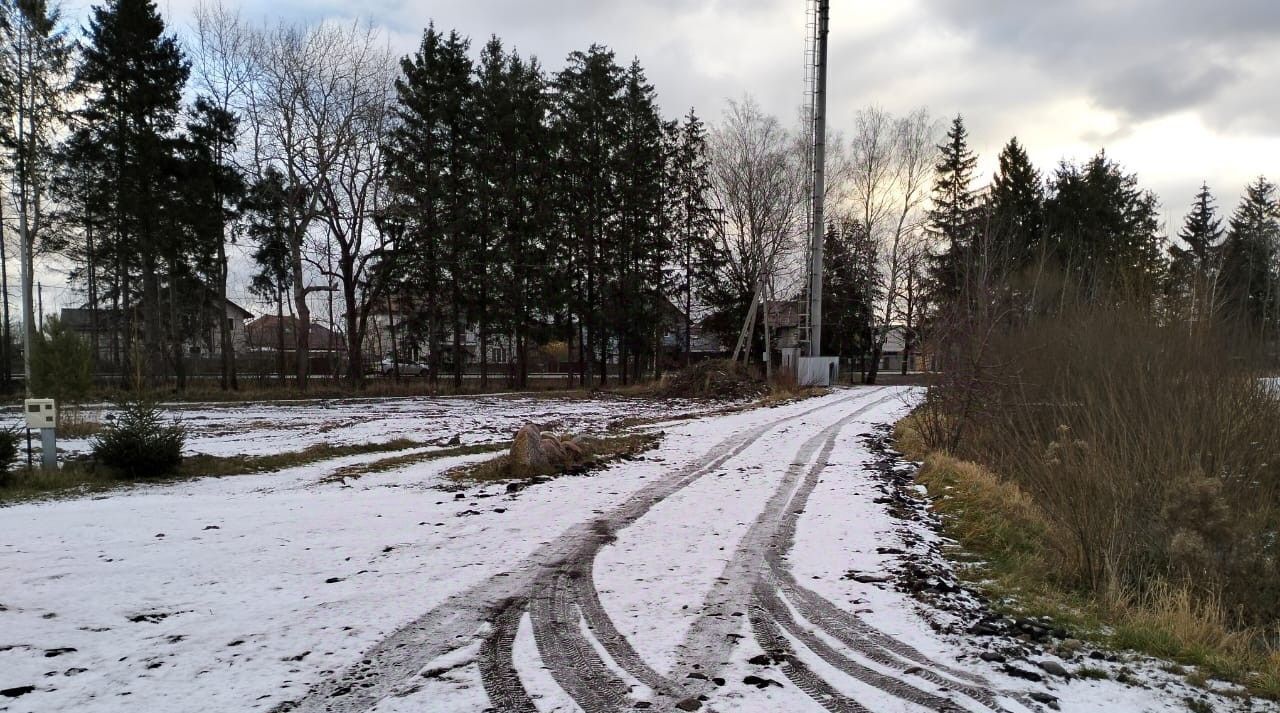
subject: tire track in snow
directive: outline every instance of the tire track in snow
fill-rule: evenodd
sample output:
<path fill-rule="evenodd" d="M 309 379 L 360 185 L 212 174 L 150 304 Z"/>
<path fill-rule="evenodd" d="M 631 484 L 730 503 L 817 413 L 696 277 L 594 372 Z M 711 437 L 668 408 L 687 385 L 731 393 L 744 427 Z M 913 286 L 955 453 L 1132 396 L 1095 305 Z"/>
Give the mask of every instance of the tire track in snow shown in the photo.
<path fill-rule="evenodd" d="M 369 649 L 359 662 L 338 674 L 315 684 L 296 705 L 282 704 L 280 710 L 343 713 L 369 710 L 382 698 L 413 685 L 413 679 L 430 661 L 473 641 L 486 623 L 501 619 L 511 601 L 530 600 L 529 610 L 538 608 L 531 593 L 544 590 L 548 582 L 546 573 L 575 566 L 588 557 L 593 562 L 596 553 L 621 530 L 645 515 L 652 507 L 737 455 L 776 426 L 832 407 L 872 397 L 884 389 L 876 389 L 744 429 L 712 446 L 705 454 L 669 476 L 645 486 L 604 515 L 570 528 L 553 542 L 543 546 L 512 571 L 501 573 L 450 597 L 441 604 L 397 630 Z M 486 648 L 482 669 L 489 668 L 491 680 L 519 686 L 508 646 L 495 645 Z M 622 667 L 632 661 L 614 637 L 605 636 L 599 641 Z M 587 620 L 596 631 L 613 627 L 601 608 L 598 614 L 588 606 L 595 621 Z M 549 669 L 564 671 L 566 662 L 539 647 Z M 644 682 L 645 671 L 627 669 L 631 675 Z M 511 688 L 504 695 L 516 695 Z"/>
<path fill-rule="evenodd" d="M 793 545 L 797 523 L 843 428 L 886 399 L 867 405 L 833 423 L 801 446 L 785 477 L 704 602 L 701 618 L 681 643 L 679 662 L 693 670 L 721 670 L 727 666 L 733 645 L 731 610 L 749 609 L 756 638 L 780 647 L 770 651 L 787 663 L 785 673 L 801 688 L 829 711 L 847 711 L 855 702 L 814 681 L 815 674 L 801 664 L 778 630 L 784 628 L 828 664 L 847 675 L 895 697 L 938 711 L 963 710 L 956 702 L 918 689 L 897 677 L 886 675 L 842 654 L 797 622 L 780 597 L 785 593 L 803 618 L 852 650 L 885 667 L 920 678 L 948 691 L 959 693 L 993 711 L 1004 711 L 982 679 L 952 670 L 847 613 L 794 581 L 782 560 Z M 937 671 L 973 682 L 967 684 L 938 675 Z M 711 686 L 691 684 L 693 688 L 708 692 Z"/>

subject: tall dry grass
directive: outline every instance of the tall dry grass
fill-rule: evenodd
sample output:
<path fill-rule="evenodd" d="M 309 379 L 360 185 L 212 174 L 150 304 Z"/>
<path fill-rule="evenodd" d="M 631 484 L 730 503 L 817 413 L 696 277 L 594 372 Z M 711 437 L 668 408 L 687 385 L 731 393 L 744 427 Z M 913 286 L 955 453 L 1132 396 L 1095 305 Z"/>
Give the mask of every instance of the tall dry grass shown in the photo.
<path fill-rule="evenodd" d="M 1219 339 L 1175 325 L 1163 326 L 1139 311 L 1084 309 L 1037 322 L 994 338 L 992 348 L 1016 365 L 1006 374 L 964 394 L 977 404 L 967 411 L 962 437 L 947 444 L 955 456 L 984 464 L 1025 491 L 1045 515 L 1050 531 L 1051 558 L 1064 583 L 1095 593 L 1119 590 L 1142 591 L 1151 582 L 1168 582 L 1211 594 L 1248 626 L 1280 621 L 1280 397 Z M 945 390 L 938 390 L 926 410 L 936 422 L 955 417 Z"/>

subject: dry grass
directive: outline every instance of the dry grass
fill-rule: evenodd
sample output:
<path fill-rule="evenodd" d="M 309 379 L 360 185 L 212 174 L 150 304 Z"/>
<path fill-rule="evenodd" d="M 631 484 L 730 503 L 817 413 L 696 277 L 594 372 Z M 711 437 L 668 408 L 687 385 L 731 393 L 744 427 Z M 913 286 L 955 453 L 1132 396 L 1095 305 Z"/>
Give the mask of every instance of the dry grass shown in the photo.
<path fill-rule="evenodd" d="M 584 465 L 573 468 L 565 472 L 578 472 L 597 468 L 619 459 L 633 457 L 656 446 L 661 439 L 661 434 L 639 433 L 604 437 L 587 441 L 587 459 Z M 461 466 L 445 473 L 452 480 L 460 482 L 491 482 L 521 479 L 512 474 L 510 464 L 509 455 L 505 454 L 496 458 Z"/>
<path fill-rule="evenodd" d="M 102 426 L 100 421 L 101 413 L 101 408 L 73 405 L 59 409 L 57 432 L 59 437 L 76 439 L 81 438 L 89 438 L 100 433 Z"/>
<path fill-rule="evenodd" d="M 1280 632 L 1246 626 L 1213 589 L 1154 578 L 1137 587 L 1118 587 L 1096 593 L 1075 587 L 1056 564 L 1054 539 L 1063 537 L 1033 498 L 1017 485 L 982 466 L 940 453 L 928 454 L 914 416 L 897 423 L 898 448 L 912 458 L 925 457 L 917 480 L 925 486 L 943 520 L 948 534 L 959 542 L 966 554 L 976 555 L 981 564 L 965 571 L 972 583 L 986 590 L 1002 608 L 1019 615 L 1048 616 L 1072 630 L 1073 635 L 1105 646 L 1126 649 L 1196 667 L 1187 677 L 1190 682 L 1204 686 L 1211 677 L 1240 684 L 1255 696 L 1280 700 Z"/>
<path fill-rule="evenodd" d="M 202 454 L 184 457 L 177 474 L 166 478 L 139 480 L 122 479 L 89 461 L 81 459 L 65 461 L 57 471 L 20 468 L 0 477 L 0 505 L 42 499 L 79 496 L 107 490 L 126 485 L 144 483 L 166 483 L 202 477 L 259 474 L 349 456 L 398 451 L 422 447 L 430 444 L 406 439 L 399 439 L 388 442 L 347 445 L 318 444 L 302 450 L 261 456 L 214 456 Z"/>
<path fill-rule="evenodd" d="M 343 467 L 326 477 L 322 482 L 335 482 L 362 477 L 369 474 L 389 471 L 421 463 L 448 458 L 496 452 L 508 448 L 504 443 L 490 443 L 442 448 L 429 451 L 397 455 Z"/>

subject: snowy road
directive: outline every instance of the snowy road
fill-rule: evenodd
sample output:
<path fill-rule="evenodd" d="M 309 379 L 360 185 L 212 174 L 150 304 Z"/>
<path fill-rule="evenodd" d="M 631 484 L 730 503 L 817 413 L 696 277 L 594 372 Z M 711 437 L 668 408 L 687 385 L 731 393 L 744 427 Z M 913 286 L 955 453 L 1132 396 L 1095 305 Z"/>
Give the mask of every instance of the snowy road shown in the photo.
<path fill-rule="evenodd" d="M 976 658 L 963 642 L 934 633 L 914 601 L 879 579 L 897 566 L 898 524 L 878 501 L 865 435 L 907 411 L 910 390 L 845 389 L 819 399 L 668 425 L 663 443 L 644 457 L 586 477 L 567 477 L 511 493 L 501 484 L 453 494 L 439 490 L 441 472 L 460 460 L 420 464 L 342 485 L 320 481 L 348 458 L 270 475 L 217 479 L 127 492 L 104 498 L 0 509 L 0 693 L 0 711 L 562 711 L 685 710 L 746 711 L 1043 711 L 1027 694 L 1029 685 Z M 1176 695 L 1078 679 L 1053 685 L 1063 711 L 1177 711 L 1186 707 Z"/>

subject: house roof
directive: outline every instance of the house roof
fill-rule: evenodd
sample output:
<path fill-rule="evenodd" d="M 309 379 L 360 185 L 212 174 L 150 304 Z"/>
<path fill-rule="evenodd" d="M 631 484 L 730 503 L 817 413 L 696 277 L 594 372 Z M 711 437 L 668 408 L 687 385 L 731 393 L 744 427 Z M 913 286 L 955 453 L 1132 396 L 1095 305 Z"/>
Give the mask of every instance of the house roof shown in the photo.
<path fill-rule="evenodd" d="M 775 328 L 796 327 L 800 326 L 802 319 L 803 303 L 798 300 L 772 300 L 767 303 L 767 307 L 770 327 Z"/>
<path fill-rule="evenodd" d="M 258 342 L 262 346 L 274 346 L 277 341 L 276 333 L 282 324 L 287 334 L 292 334 L 297 323 L 297 318 L 290 316 L 285 316 L 282 321 L 280 317 L 273 315 L 265 315 L 252 320 L 246 327 L 251 342 Z M 346 345 L 344 336 L 339 334 L 316 322 L 310 322 L 309 341 L 312 349 L 327 348 L 331 343 L 334 350 L 344 350 Z"/>

